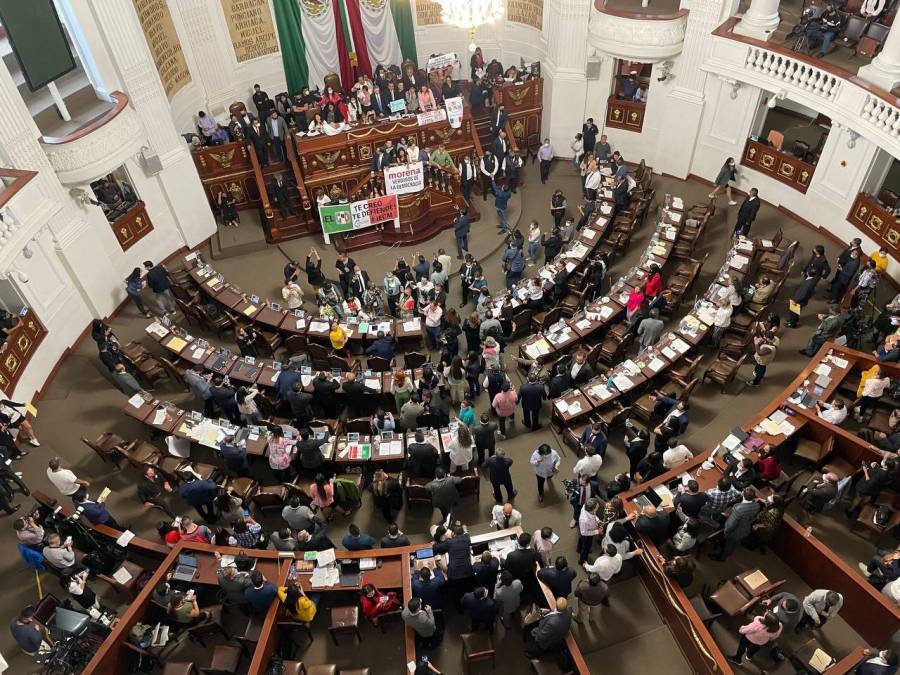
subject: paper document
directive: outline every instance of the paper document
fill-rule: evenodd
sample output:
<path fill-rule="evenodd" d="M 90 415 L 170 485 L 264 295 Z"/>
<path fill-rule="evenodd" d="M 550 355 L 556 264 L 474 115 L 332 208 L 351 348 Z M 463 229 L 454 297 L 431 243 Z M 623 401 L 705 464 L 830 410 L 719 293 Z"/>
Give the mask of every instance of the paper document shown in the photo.
<path fill-rule="evenodd" d="M 657 372 L 661 370 L 665 366 L 665 362 L 655 356 L 650 362 L 647 367 L 652 371 Z"/>
<path fill-rule="evenodd" d="M 678 358 L 678 354 L 668 346 L 667 346 L 662 349 L 662 354 L 667 358 L 673 361 Z"/>
<path fill-rule="evenodd" d="M 328 323 L 322 321 L 314 320 L 309 324 L 309 330 L 315 332 L 320 332 L 325 331 L 329 329 Z"/>
<path fill-rule="evenodd" d="M 250 316 L 254 314 L 257 310 L 256 306 L 252 304 L 249 304 L 243 311 L 244 315 Z"/>
<path fill-rule="evenodd" d="M 123 566 L 118 569 L 113 575 L 113 577 L 119 584 L 125 585 L 129 583 L 133 578 L 130 572 Z"/>
<path fill-rule="evenodd" d="M 129 398 L 128 403 L 132 406 L 136 408 L 140 408 L 145 402 L 145 400 L 142 395 L 138 393 Z"/>
<path fill-rule="evenodd" d="M 576 401 L 568 405 L 568 415 L 576 415 L 582 411 L 582 407 L 580 401 Z"/>
<path fill-rule="evenodd" d="M 762 571 L 758 570 L 744 578 L 744 583 L 750 588 L 754 590 L 758 589 L 768 582 L 768 579 Z"/>
<path fill-rule="evenodd" d="M 848 363 L 846 359 L 841 358 L 834 355 L 830 355 L 829 359 L 834 366 L 839 369 L 843 369 L 847 367 Z"/>
<path fill-rule="evenodd" d="M 327 549 L 322 551 L 319 551 L 316 557 L 317 567 L 323 567 L 332 563 L 336 561 L 335 549 Z"/>
<path fill-rule="evenodd" d="M 128 544 L 136 535 L 130 530 L 126 530 L 117 538 L 116 542 L 117 546 L 126 547 Z"/>
<path fill-rule="evenodd" d="M 403 326 L 404 331 L 415 331 L 420 329 L 420 325 L 418 320 L 412 319 L 414 320 L 410 320 L 404 321 Z"/>
<path fill-rule="evenodd" d="M 834 660 L 832 657 L 822 650 L 817 647 L 809 662 L 810 666 L 820 673 L 824 672 L 833 664 Z"/>
<path fill-rule="evenodd" d="M 569 407 L 566 401 L 562 399 L 555 400 L 555 405 L 558 411 L 563 414 L 568 413 Z"/>
<path fill-rule="evenodd" d="M 180 352 L 188 344 L 185 340 L 177 336 L 175 336 L 169 340 L 165 346 L 169 349 L 176 352 Z"/>
<path fill-rule="evenodd" d="M 165 409 L 161 408 L 155 411 L 154 418 L 152 424 L 156 426 L 162 425 L 165 421 L 167 416 Z"/>

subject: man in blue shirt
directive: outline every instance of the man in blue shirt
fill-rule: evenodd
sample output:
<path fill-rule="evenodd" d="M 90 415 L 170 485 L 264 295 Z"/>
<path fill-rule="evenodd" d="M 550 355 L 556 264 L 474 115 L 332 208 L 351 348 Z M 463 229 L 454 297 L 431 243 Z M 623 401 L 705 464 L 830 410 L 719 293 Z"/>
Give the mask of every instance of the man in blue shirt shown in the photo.
<path fill-rule="evenodd" d="M 193 473 L 186 472 L 184 476 L 186 480 L 179 488 L 179 494 L 186 503 L 194 507 L 202 518 L 208 523 L 213 523 L 217 520 L 215 512 L 214 500 L 218 492 L 218 486 L 214 481 L 209 479 L 203 480 L 197 479 Z"/>
<path fill-rule="evenodd" d="M 506 288 L 510 289 L 521 279 L 526 263 L 525 257 L 520 246 L 512 246 L 503 254 L 502 259 L 504 265 L 506 277 Z"/>
<path fill-rule="evenodd" d="M 635 95 L 640 88 L 640 83 L 637 78 L 637 71 L 633 70 L 627 75 L 617 75 L 615 78 L 620 88 L 620 93 L 615 97 L 620 100 L 635 100 Z"/>
<path fill-rule="evenodd" d="M 382 331 L 378 331 L 376 340 L 367 348 L 366 353 L 368 357 L 378 357 L 390 361 L 393 359 L 395 351 L 394 341 L 392 337 L 386 334 Z"/>
<path fill-rule="evenodd" d="M 342 541 L 342 545 L 345 549 L 353 551 L 360 550 L 368 550 L 374 548 L 375 540 L 369 535 L 361 532 L 359 528 L 356 524 L 351 524 L 348 529 L 348 534 L 343 537 Z"/>
<path fill-rule="evenodd" d="M 509 200 L 511 196 L 511 191 L 504 185 L 499 187 L 496 181 L 492 181 L 492 185 L 495 195 L 495 206 L 499 220 L 498 228 L 504 234 L 508 232 L 508 224 L 506 214 Z"/>
<path fill-rule="evenodd" d="M 429 567 L 424 567 L 413 575 L 411 584 L 413 595 L 422 599 L 424 604 L 430 606 L 434 609 L 444 609 L 444 601 L 442 590 L 446 582 L 446 578 L 443 569 L 443 563 L 440 558 L 436 558 L 436 568 L 432 571 Z"/>
<path fill-rule="evenodd" d="M 250 574 L 250 580 L 251 584 L 244 592 L 244 597 L 254 614 L 263 614 L 267 612 L 277 593 L 277 589 L 271 582 L 267 581 L 262 573 L 257 570 L 253 570 Z"/>
<path fill-rule="evenodd" d="M 111 515 L 102 501 L 87 500 L 87 491 L 82 486 L 72 497 L 75 507 L 83 509 L 83 515 L 87 520 L 93 524 L 102 524 L 120 530 L 127 529 L 120 526 Z"/>
<path fill-rule="evenodd" d="M 293 389 L 294 383 L 300 380 L 301 375 L 292 364 L 289 363 L 284 365 L 277 379 L 275 384 L 277 399 L 280 401 L 286 400 L 287 396 Z"/>
<path fill-rule="evenodd" d="M 169 273 L 163 265 L 155 265 L 150 261 L 145 261 L 143 264 L 148 271 L 146 276 L 148 285 L 154 293 L 156 304 L 161 314 L 175 314 L 177 307 L 171 288 Z"/>

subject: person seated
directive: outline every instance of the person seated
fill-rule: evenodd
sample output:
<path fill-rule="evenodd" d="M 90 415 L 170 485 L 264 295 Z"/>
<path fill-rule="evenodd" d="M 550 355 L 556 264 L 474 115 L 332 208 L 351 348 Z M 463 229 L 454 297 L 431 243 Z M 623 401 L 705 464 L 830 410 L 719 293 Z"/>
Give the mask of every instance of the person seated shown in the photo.
<path fill-rule="evenodd" d="M 782 474 L 782 470 L 780 464 L 774 454 L 774 451 L 769 444 L 765 444 L 760 448 L 759 455 L 759 459 L 756 466 L 758 477 L 757 481 L 765 484 L 780 485 L 785 478 Z"/>
<path fill-rule="evenodd" d="M 245 600 L 253 614 L 261 615 L 267 612 L 272 602 L 277 595 L 277 587 L 265 578 L 265 576 L 258 570 L 252 570 L 249 575 L 250 585 L 245 589 L 244 596 Z"/>
<path fill-rule="evenodd" d="M 842 400 L 835 398 L 829 403 L 821 401 L 816 401 L 815 405 L 818 417 L 834 425 L 839 426 L 845 421 L 849 414 L 849 410 Z"/>
<path fill-rule="evenodd" d="M 663 466 L 668 470 L 672 469 L 693 459 L 693 454 L 685 445 L 681 444 L 674 438 L 668 439 L 668 446 L 662 456 Z"/>
<path fill-rule="evenodd" d="M 312 598 L 305 593 L 301 585 L 293 581 L 288 581 L 286 585 L 278 587 L 277 592 L 278 597 L 285 607 L 285 613 L 287 617 L 305 624 L 310 624 L 316 615 L 318 596 Z"/>
<path fill-rule="evenodd" d="M 553 652 L 561 648 L 571 628 L 572 613 L 565 598 L 557 598 L 555 608 L 551 610 L 541 610 L 543 615 L 536 627 L 528 631 L 525 652 L 529 657 L 534 658 L 546 653 Z"/>
<path fill-rule="evenodd" d="M 382 548 L 390 548 L 407 546 L 411 545 L 409 539 L 399 528 L 394 522 L 388 528 L 387 534 L 382 538 L 380 543 Z"/>
<path fill-rule="evenodd" d="M 379 591 L 373 584 L 365 584 L 360 592 L 360 603 L 363 614 L 377 626 L 379 617 L 387 613 L 394 612 L 401 608 L 402 605 L 396 592 L 392 591 L 386 593 Z"/>
<path fill-rule="evenodd" d="M 374 548 L 375 540 L 369 535 L 361 532 L 359 528 L 356 524 L 351 524 L 348 529 L 348 534 L 343 537 L 342 542 L 342 546 L 348 550 L 368 550 Z"/>
<path fill-rule="evenodd" d="M 42 552 L 45 562 L 50 566 L 65 573 L 68 570 L 73 569 L 76 564 L 76 559 L 72 544 L 71 538 L 67 538 L 64 542 L 57 532 L 51 532 L 47 537 L 47 545 L 43 548 Z"/>
<path fill-rule="evenodd" d="M 732 486 L 736 489 L 741 491 L 751 486 L 757 478 L 757 472 L 753 462 L 750 458 L 745 458 L 739 462 L 730 462 L 727 466 L 723 476 L 730 479 Z"/>
<path fill-rule="evenodd" d="M 171 592 L 167 609 L 168 617 L 182 628 L 186 628 L 202 622 L 207 618 L 207 614 L 201 611 L 198 604 L 195 591 L 191 589 L 186 592 L 176 591 Z"/>
<path fill-rule="evenodd" d="M 690 557 L 680 556 L 676 556 L 664 564 L 663 570 L 667 577 L 673 578 L 680 587 L 685 589 L 693 584 L 693 576 L 696 565 Z"/>
<path fill-rule="evenodd" d="M 800 492 L 799 497 L 800 502 L 806 512 L 812 516 L 823 511 L 828 503 L 832 501 L 837 495 L 837 485 L 839 478 L 835 473 L 827 473 L 816 479 L 812 479 L 809 484 L 803 487 Z"/>

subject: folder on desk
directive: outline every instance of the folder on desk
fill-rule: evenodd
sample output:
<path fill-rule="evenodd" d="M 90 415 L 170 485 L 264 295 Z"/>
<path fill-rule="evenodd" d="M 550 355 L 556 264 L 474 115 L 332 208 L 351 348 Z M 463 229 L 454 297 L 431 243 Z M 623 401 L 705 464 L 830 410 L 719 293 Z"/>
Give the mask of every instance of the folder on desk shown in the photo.
<path fill-rule="evenodd" d="M 834 662 L 833 658 L 821 649 L 817 648 L 814 652 L 808 664 L 817 672 L 822 673 L 830 667 Z"/>
<path fill-rule="evenodd" d="M 748 587 L 754 591 L 767 583 L 768 579 L 762 571 L 758 570 L 745 577 L 744 581 Z"/>

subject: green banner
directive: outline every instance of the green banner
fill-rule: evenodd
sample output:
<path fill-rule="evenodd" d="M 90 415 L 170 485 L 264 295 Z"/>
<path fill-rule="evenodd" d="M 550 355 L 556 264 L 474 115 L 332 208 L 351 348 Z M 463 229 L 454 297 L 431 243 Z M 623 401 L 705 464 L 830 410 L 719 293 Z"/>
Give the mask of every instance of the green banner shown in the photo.
<path fill-rule="evenodd" d="M 334 234 L 353 230 L 351 211 L 351 206 L 348 202 L 343 204 L 327 205 L 319 206 L 322 227 L 324 234 Z"/>

